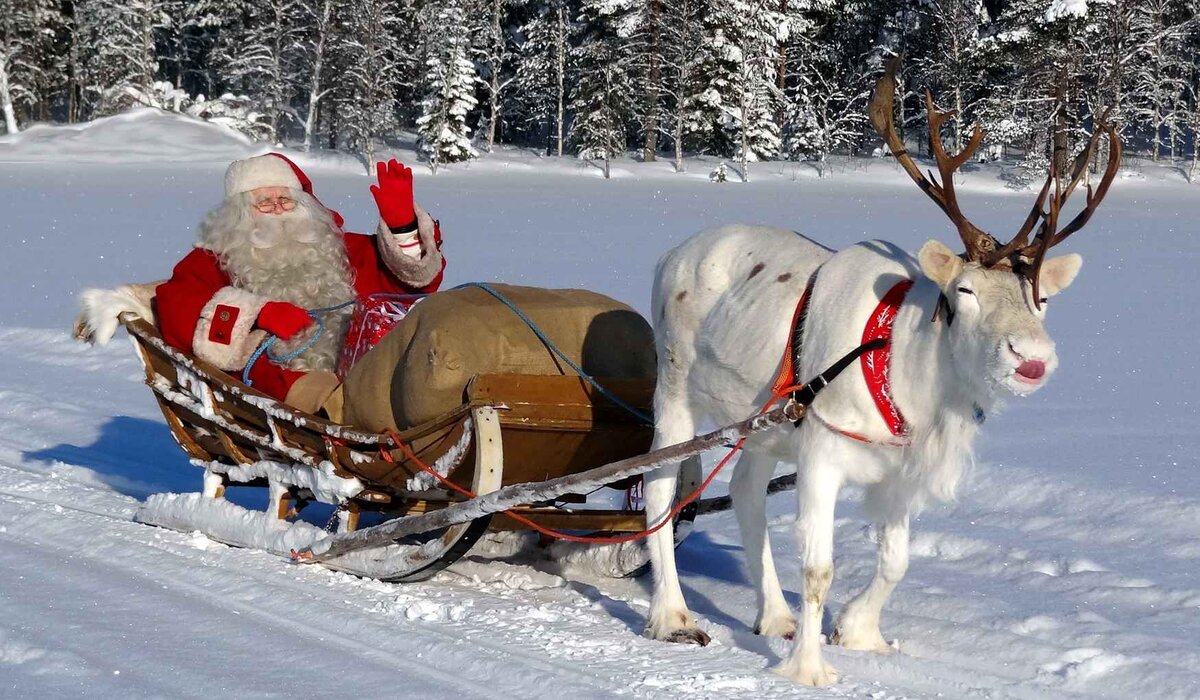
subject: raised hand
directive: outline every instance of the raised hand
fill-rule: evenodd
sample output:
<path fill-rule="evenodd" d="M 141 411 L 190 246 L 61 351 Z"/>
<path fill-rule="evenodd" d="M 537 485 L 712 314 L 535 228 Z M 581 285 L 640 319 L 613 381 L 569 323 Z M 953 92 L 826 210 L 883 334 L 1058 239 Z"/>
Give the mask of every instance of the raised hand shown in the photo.
<path fill-rule="evenodd" d="M 257 326 L 284 340 L 289 340 L 313 324 L 313 320 L 306 310 L 288 302 L 280 301 L 273 301 L 265 304 L 262 308 L 257 319 Z"/>
<path fill-rule="evenodd" d="M 381 217 L 386 225 L 392 229 L 410 228 L 416 219 L 414 207 L 412 170 L 395 160 L 391 159 L 386 164 L 382 162 L 377 163 L 377 176 L 378 184 L 370 186 L 370 190 L 376 201 Z"/>

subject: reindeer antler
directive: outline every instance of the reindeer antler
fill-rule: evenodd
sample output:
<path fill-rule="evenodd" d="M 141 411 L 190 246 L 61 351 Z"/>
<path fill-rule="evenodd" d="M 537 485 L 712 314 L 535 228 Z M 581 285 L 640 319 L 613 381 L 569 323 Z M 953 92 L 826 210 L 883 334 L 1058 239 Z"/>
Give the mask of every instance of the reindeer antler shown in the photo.
<path fill-rule="evenodd" d="M 946 151 L 940 135 L 941 125 L 954 113 L 938 111 L 928 90 L 925 97 L 929 126 L 930 145 L 941 177 L 941 184 L 930 173 L 927 179 L 913 160 L 894 129 L 893 96 L 896 89 L 895 73 L 901 56 L 895 56 L 876 85 L 869 109 L 871 123 L 887 144 L 898 161 L 917 185 L 946 213 L 958 230 L 966 249 L 966 258 L 989 268 L 1009 259 L 1015 269 L 1032 281 L 1035 304 L 1040 308 L 1039 273 L 1047 251 L 1084 226 L 1107 193 L 1119 169 L 1122 147 L 1115 130 L 1108 121 L 1111 106 L 1096 121 L 1096 127 L 1087 145 L 1073 160 L 1070 181 L 1064 187 L 1054 158 L 1047 178 L 1022 226 L 1010 242 L 1001 247 L 995 238 L 968 221 L 958 206 L 954 190 L 953 175 L 977 149 L 985 135 L 977 123 L 965 149 L 951 157 Z M 1058 217 L 1063 206 L 1081 181 L 1101 135 L 1107 136 L 1109 144 L 1108 164 L 1095 192 L 1089 184 L 1086 205 L 1064 228 L 1057 230 Z M 1033 242 L 1029 244 L 1029 235 L 1040 220 L 1041 224 Z M 1049 199 L 1049 212 L 1044 208 L 1052 185 L 1055 193 Z"/>
<path fill-rule="evenodd" d="M 1041 304 L 1039 285 L 1041 265 L 1049 249 L 1059 244 L 1087 223 L 1107 193 L 1119 169 L 1122 146 L 1114 128 L 1107 121 L 1109 109 L 1098 119 L 1088 145 L 1075 157 L 1071 181 L 1064 190 L 1058 177 L 1056 164 L 1052 163 L 1050 178 L 1055 179 L 1056 195 L 1050 199 L 1050 212 L 1046 215 L 1033 244 L 1022 247 L 1018 254 L 1033 262 L 1027 267 L 1026 275 L 1031 282 L 1034 301 L 1039 309 Z M 1109 141 L 1108 165 L 1095 191 L 1089 183 L 1084 207 L 1062 230 L 1056 230 L 1059 212 L 1082 178 L 1091 157 L 1102 133 Z"/>
<path fill-rule="evenodd" d="M 953 156 L 949 155 L 941 141 L 940 127 L 954 113 L 938 111 L 928 90 L 925 95 L 929 126 L 930 145 L 941 177 L 940 184 L 931 172 L 928 179 L 921 171 L 905 148 L 895 129 L 894 120 L 893 98 L 896 88 L 895 74 L 900 62 L 899 54 L 889 64 L 884 74 L 876 84 L 869 108 L 871 124 L 889 146 L 893 155 L 913 180 L 947 215 L 955 225 L 965 246 L 968 260 L 982 261 L 999 247 L 995 238 L 978 228 L 965 217 L 958 205 L 952 176 L 971 156 L 981 143 L 984 133 L 977 123 L 971 138 L 961 152 Z"/>

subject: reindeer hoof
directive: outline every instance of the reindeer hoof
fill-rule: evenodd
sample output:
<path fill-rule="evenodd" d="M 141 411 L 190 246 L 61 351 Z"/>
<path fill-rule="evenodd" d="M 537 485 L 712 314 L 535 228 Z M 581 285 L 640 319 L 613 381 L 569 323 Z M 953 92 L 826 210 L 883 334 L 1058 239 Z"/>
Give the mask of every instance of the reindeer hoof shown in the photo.
<path fill-rule="evenodd" d="M 778 637 L 789 640 L 794 639 L 797 623 L 794 617 L 788 616 L 774 618 L 768 621 L 761 621 L 757 623 L 754 629 L 754 634 L 771 637 Z"/>
<path fill-rule="evenodd" d="M 790 661 L 786 661 L 774 669 L 776 673 L 788 678 L 795 682 L 814 687 L 825 687 L 835 684 L 839 679 L 839 674 L 834 668 L 823 661 L 807 664 L 796 664 Z"/>
<path fill-rule="evenodd" d="M 852 650 L 872 652 L 878 654 L 887 655 L 895 653 L 897 649 L 886 642 L 877 629 L 872 633 L 857 633 L 845 631 L 839 626 L 834 632 L 829 644 Z"/>
<path fill-rule="evenodd" d="M 662 640 L 671 643 L 690 644 L 703 647 L 708 645 L 711 641 L 711 637 L 706 633 L 698 628 L 685 628 L 675 630 L 666 635 Z"/>

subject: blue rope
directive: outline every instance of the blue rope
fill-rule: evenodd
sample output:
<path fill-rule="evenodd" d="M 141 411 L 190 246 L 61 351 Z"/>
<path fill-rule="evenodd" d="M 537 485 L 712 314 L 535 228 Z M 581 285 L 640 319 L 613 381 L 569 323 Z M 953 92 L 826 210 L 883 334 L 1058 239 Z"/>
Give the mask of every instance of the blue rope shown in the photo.
<path fill-rule="evenodd" d="M 485 283 L 472 282 L 463 284 L 453 289 L 460 289 L 472 287 L 481 289 L 502 303 L 517 315 L 549 350 L 566 364 L 607 399 L 648 425 L 653 425 L 653 419 L 616 396 L 600 384 L 567 356 L 557 347 L 549 339 L 531 319 L 512 302 L 500 293 Z"/>
<path fill-rule="evenodd" d="M 350 300 L 336 305 L 315 309 L 307 310 L 308 315 L 312 318 L 316 325 L 316 330 L 305 343 L 280 357 L 270 353 L 270 349 L 280 340 L 277 336 L 269 334 L 262 344 L 253 352 L 244 368 L 242 375 L 242 382 L 248 386 L 254 386 L 249 374 L 254 364 L 265 354 L 270 361 L 280 364 L 294 359 L 313 347 L 325 330 L 325 326 L 321 317 L 326 314 L 355 304 L 357 300 Z"/>

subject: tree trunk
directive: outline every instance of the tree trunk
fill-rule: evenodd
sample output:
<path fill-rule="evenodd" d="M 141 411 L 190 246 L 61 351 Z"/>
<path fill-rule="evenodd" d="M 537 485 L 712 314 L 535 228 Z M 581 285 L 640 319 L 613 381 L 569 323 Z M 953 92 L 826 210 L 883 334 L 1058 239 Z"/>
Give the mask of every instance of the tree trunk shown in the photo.
<path fill-rule="evenodd" d="M 1200 133 L 1200 129 L 1193 128 L 1193 146 L 1192 161 L 1189 169 L 1187 178 L 1189 183 L 1195 182 L 1198 165 L 1198 161 L 1200 161 Z"/>
<path fill-rule="evenodd" d="M 316 29 L 316 44 L 314 48 L 313 64 L 309 90 L 309 104 L 304 126 L 304 139 L 303 146 L 305 151 L 311 150 L 316 128 L 319 104 L 322 94 L 320 90 L 324 61 L 324 50 L 329 29 L 333 0 L 324 0 L 322 7 L 322 14 Z"/>
<path fill-rule="evenodd" d="M 0 109 L 3 113 L 7 134 L 14 134 L 18 132 L 18 127 L 12 101 L 8 75 L 8 61 L 7 56 L 0 57 Z"/>
<path fill-rule="evenodd" d="M 282 34 L 285 30 L 285 24 L 288 20 L 283 14 L 282 3 L 278 0 L 272 3 L 274 14 L 274 31 L 272 37 L 272 57 L 271 70 L 272 74 L 271 101 L 269 116 L 273 141 L 281 144 L 281 105 L 283 101 L 284 81 L 282 61 Z"/>
<path fill-rule="evenodd" d="M 676 120 L 674 132 L 675 173 L 680 173 L 684 172 L 683 151 L 683 120 L 681 114 Z"/>
<path fill-rule="evenodd" d="M 748 124 L 748 119 L 747 119 L 749 103 L 747 87 L 743 84 L 740 93 L 740 111 L 741 160 L 741 178 L 744 183 L 749 181 L 748 164 L 748 147 L 749 143 Z M 743 47 L 743 61 L 745 61 L 745 50 Z M 745 71 L 743 71 L 743 79 L 745 79 Z"/>
<path fill-rule="evenodd" d="M 963 108 L 962 91 L 960 86 L 956 85 L 954 92 L 955 111 L 954 115 L 955 135 L 955 153 L 961 153 L 963 146 Z"/>
<path fill-rule="evenodd" d="M 656 160 L 658 131 L 659 127 L 661 82 L 662 78 L 660 32 L 662 8 L 660 0 L 649 0 L 649 18 L 647 55 L 649 63 L 647 72 L 646 119 L 644 126 L 644 139 L 643 162 L 652 162 Z"/>
<path fill-rule="evenodd" d="M 149 89 L 154 80 L 155 76 L 151 73 L 152 67 L 156 63 L 153 36 L 153 23 L 151 13 L 147 12 L 142 18 L 142 53 L 141 58 L 142 62 L 139 88 L 145 93 L 150 93 Z"/>
<path fill-rule="evenodd" d="M 562 158 L 564 149 L 564 114 L 566 45 L 567 44 L 565 10 L 561 3 L 557 11 L 558 24 L 557 25 L 558 33 L 556 38 L 557 60 L 556 70 L 557 86 L 556 142 L 557 157 Z"/>
<path fill-rule="evenodd" d="M 499 79 L 497 70 L 492 70 L 489 88 L 489 119 L 487 135 L 487 152 L 492 153 L 497 134 L 497 125 L 500 109 L 498 97 L 499 89 Z"/>
<path fill-rule="evenodd" d="M 497 134 L 497 126 L 500 110 L 499 98 L 500 86 L 500 75 L 503 47 L 503 37 L 501 24 L 502 6 L 502 0 L 492 0 L 492 48 L 489 60 L 490 66 L 489 97 L 489 120 L 487 136 L 487 152 L 492 153 Z"/>
<path fill-rule="evenodd" d="M 776 78 L 776 87 L 780 95 L 785 95 L 786 85 L 788 54 L 788 43 L 780 40 L 777 53 Z M 786 100 L 780 100 L 779 108 L 775 116 L 777 123 L 782 130 L 786 122 L 787 113 Z M 780 15 L 786 17 L 788 10 L 788 0 L 781 0 L 779 10 Z"/>

